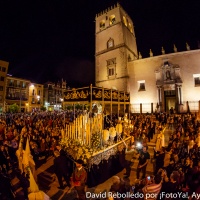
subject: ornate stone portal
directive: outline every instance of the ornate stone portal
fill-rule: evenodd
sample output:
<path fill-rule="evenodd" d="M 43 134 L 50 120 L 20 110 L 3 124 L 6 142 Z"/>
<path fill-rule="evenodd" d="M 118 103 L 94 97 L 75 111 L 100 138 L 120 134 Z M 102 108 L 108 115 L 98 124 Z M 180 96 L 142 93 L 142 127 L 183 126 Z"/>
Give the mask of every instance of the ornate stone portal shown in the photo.
<path fill-rule="evenodd" d="M 182 85 L 182 81 L 180 73 L 180 67 L 171 63 L 168 61 L 164 61 L 164 63 L 159 69 L 155 71 L 156 81 L 157 90 L 158 96 L 158 111 L 164 112 L 168 112 L 172 107 L 177 111 L 175 112 L 180 112 L 182 104 L 182 93 L 181 89 Z"/>

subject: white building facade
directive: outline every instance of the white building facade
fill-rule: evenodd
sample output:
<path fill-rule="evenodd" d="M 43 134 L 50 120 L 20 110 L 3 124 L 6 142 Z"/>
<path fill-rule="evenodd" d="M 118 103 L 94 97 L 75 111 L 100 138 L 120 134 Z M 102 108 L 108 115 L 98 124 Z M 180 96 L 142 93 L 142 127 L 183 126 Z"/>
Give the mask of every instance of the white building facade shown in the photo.
<path fill-rule="evenodd" d="M 190 50 L 189 44 L 186 44 L 186 51 L 178 52 L 174 45 L 174 53 L 166 54 L 162 47 L 162 55 L 158 56 L 154 56 L 150 49 L 150 58 L 142 58 L 141 54 L 137 52 L 137 48 L 136 39 L 134 31 L 134 26 L 132 20 L 118 3 L 116 6 L 109 8 L 96 16 L 96 47 L 95 58 L 96 62 L 95 69 L 96 86 L 115 89 L 130 92 L 130 104 L 131 112 L 138 113 L 155 112 L 155 110 L 167 113 L 172 106 L 178 113 L 191 111 L 196 112 L 199 110 L 200 103 L 200 50 Z"/>

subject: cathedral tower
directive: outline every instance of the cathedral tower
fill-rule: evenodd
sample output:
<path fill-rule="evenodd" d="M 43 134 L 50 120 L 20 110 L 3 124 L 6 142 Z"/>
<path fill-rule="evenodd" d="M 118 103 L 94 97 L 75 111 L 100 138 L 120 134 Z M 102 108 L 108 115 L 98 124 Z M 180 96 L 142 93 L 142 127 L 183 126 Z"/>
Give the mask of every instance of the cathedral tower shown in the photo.
<path fill-rule="evenodd" d="M 138 58 L 138 55 L 133 23 L 131 19 L 121 6 L 118 3 L 116 6 L 109 8 L 102 12 L 96 15 L 96 26 L 95 30 L 96 32 L 96 36 L 95 63 L 95 78 L 96 86 L 115 89 L 122 91 L 127 91 L 127 87 L 129 75 L 128 72 L 127 63 Z"/>

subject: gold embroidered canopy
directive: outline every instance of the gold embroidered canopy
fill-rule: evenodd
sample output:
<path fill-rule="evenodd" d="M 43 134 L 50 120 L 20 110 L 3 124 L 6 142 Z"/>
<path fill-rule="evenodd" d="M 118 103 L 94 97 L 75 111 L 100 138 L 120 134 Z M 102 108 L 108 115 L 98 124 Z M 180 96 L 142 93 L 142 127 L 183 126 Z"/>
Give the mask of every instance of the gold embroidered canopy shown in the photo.
<path fill-rule="evenodd" d="M 90 87 L 76 88 L 71 89 L 64 92 L 64 102 L 75 102 L 80 101 L 78 102 L 85 101 L 89 101 L 87 102 L 96 101 L 100 101 L 98 102 L 105 101 L 122 102 L 129 103 L 130 101 L 130 95 L 128 92 L 118 91 L 116 90 L 99 87 L 94 87 L 91 85 Z"/>

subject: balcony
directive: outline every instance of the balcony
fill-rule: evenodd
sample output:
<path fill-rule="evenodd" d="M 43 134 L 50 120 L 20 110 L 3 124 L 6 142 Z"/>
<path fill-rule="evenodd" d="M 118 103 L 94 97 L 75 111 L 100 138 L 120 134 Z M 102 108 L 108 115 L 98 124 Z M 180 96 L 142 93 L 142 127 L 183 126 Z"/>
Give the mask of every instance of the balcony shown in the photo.
<path fill-rule="evenodd" d="M 6 99 L 9 100 L 20 100 L 20 97 L 12 97 L 6 96 Z M 21 101 L 27 101 L 28 99 L 29 98 L 21 97 Z"/>
<path fill-rule="evenodd" d="M 13 83 L 9 83 L 8 86 L 9 87 L 13 88 L 17 88 L 26 89 L 27 88 L 25 84 L 23 87 L 22 85 L 18 85 Z"/>

